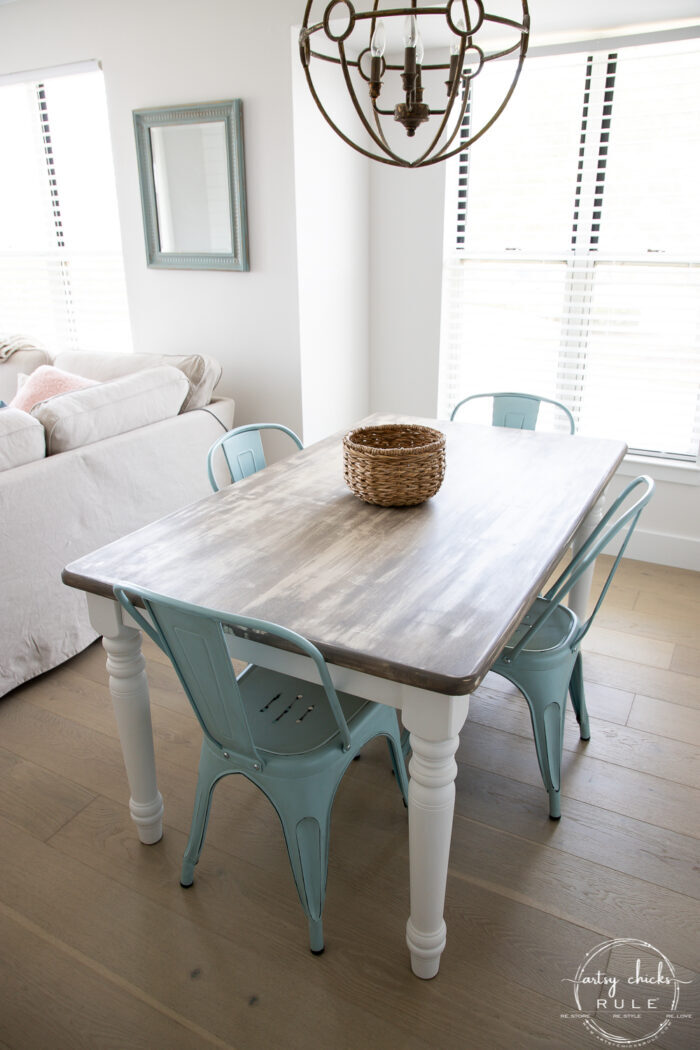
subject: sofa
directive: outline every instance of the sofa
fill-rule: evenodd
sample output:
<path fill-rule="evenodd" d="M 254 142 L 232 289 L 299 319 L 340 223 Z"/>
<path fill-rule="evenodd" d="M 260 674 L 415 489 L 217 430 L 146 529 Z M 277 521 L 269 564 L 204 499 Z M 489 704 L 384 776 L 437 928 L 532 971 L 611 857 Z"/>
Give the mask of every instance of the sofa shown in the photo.
<path fill-rule="evenodd" d="M 234 402 L 227 398 L 212 399 L 222 368 L 212 358 L 197 354 L 187 356 L 69 352 L 54 354 L 16 339 L 0 341 L 0 399 L 9 405 L 0 409 L 0 695 L 53 668 L 90 645 L 97 636 L 89 622 L 85 595 L 62 584 L 61 571 L 67 563 L 113 540 L 210 493 L 206 463 L 208 448 L 233 422 Z M 75 389 L 44 398 L 30 407 L 33 396 L 25 383 L 44 390 L 40 376 L 71 375 Z M 10 404 L 24 397 L 24 408 Z"/>

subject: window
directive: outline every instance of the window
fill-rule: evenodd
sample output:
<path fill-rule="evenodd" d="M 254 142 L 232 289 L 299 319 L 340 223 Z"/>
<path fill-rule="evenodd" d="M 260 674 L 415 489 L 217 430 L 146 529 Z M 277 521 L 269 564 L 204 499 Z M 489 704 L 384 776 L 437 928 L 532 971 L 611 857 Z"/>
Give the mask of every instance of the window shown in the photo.
<path fill-rule="evenodd" d="M 700 42 L 685 40 L 574 54 L 528 58 L 512 101 L 488 134 L 454 162 L 455 201 L 445 268 L 439 414 L 444 415 L 467 393 L 513 388 L 563 400 L 573 411 L 578 433 L 623 438 L 634 452 L 666 458 L 695 461 L 700 437 L 700 195 L 696 189 L 700 159 Z M 487 83 L 480 95 L 477 77 L 470 106 L 477 124 L 481 107 L 490 105 Z"/>
<path fill-rule="evenodd" d="M 11 77 L 0 79 L 0 140 L 3 144 L 3 162 L 0 166 L 0 324 L 4 333 L 30 336 L 54 352 L 65 349 L 130 350 L 131 343 L 109 132 L 102 73 L 93 69 L 14 83 Z"/>

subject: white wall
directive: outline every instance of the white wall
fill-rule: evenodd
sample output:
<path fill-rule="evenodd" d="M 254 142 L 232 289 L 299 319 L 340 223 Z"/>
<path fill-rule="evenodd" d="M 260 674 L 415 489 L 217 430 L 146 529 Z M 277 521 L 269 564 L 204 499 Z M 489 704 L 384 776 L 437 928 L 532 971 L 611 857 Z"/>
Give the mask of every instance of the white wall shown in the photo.
<path fill-rule="evenodd" d="M 700 571 L 700 474 L 697 470 L 669 467 L 641 460 L 629 460 L 620 470 L 609 488 L 608 495 L 612 500 L 633 477 L 646 473 L 654 478 L 656 487 L 651 501 L 645 510 L 628 548 L 629 556 L 641 560 Z"/>
<path fill-rule="evenodd" d="M 441 164 L 417 170 L 400 169 L 374 162 L 371 172 L 371 352 L 370 407 L 372 411 L 391 411 L 434 417 L 437 409 L 443 244 L 445 167 Z"/>
<path fill-rule="evenodd" d="M 218 391 L 236 398 L 239 423 L 265 417 L 302 429 L 292 125 L 290 26 L 299 16 L 298 5 L 285 0 L 252 3 L 247 0 L 147 0 L 25 0 L 0 7 L 0 72 L 12 72 L 90 59 L 100 59 L 104 72 L 111 129 L 134 347 L 138 351 L 164 353 L 209 352 L 224 364 L 224 375 Z M 146 265 L 132 116 L 135 108 L 177 105 L 233 98 L 243 98 L 243 105 L 251 267 L 251 273 L 149 270 Z"/>
<path fill-rule="evenodd" d="M 311 97 L 298 56 L 298 32 L 292 30 L 292 63 L 301 376 L 304 439 L 308 443 L 350 426 L 369 412 L 369 305 L 369 161 L 348 147 L 329 127 Z M 313 76 L 321 97 L 352 124 L 351 106 L 338 68 L 320 62 Z"/>

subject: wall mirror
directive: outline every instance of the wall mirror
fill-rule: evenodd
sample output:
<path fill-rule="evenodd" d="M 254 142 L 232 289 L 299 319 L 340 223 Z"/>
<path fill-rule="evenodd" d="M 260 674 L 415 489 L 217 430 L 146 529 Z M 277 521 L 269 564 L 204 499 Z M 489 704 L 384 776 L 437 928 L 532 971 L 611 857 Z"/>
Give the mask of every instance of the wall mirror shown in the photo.
<path fill-rule="evenodd" d="M 241 100 L 233 100 L 182 107 L 137 110 L 133 112 L 148 266 L 183 269 L 225 269 L 245 271 L 249 270 Z"/>

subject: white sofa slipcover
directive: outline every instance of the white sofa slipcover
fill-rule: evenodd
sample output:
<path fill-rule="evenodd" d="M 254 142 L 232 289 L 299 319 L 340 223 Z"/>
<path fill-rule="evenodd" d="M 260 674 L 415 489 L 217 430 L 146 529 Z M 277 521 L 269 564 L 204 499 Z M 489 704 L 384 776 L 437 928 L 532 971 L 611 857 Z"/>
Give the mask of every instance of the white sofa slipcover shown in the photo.
<path fill-rule="evenodd" d="M 190 502 L 210 494 L 206 465 L 206 452 L 215 439 L 233 424 L 234 403 L 229 399 L 218 399 L 198 408 L 66 451 L 44 456 L 0 472 L 0 696 L 80 652 L 98 636 L 89 623 L 85 595 L 62 584 L 61 573 L 67 563 Z M 161 365 L 167 359 L 153 356 L 154 364 Z M 0 388 L 0 394 L 6 401 L 9 391 Z M 0 360 L 0 377 L 6 363 Z M 3 407 L 0 414 L 14 411 Z"/>
<path fill-rule="evenodd" d="M 0 472 L 43 458 L 46 453 L 45 431 L 41 423 L 29 414 L 14 408 L 7 407 L 0 411 Z"/>

